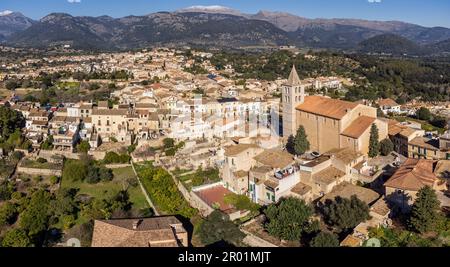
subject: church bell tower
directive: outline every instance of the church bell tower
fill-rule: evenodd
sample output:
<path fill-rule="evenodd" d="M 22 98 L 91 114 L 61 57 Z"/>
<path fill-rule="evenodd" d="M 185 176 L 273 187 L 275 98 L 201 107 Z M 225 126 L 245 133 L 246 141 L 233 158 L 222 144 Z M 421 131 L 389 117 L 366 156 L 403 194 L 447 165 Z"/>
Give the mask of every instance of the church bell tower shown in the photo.
<path fill-rule="evenodd" d="M 283 136 L 287 137 L 291 135 L 295 135 L 297 130 L 296 115 L 296 107 L 304 102 L 305 98 L 305 86 L 301 84 L 301 82 L 295 67 L 294 65 L 289 76 L 288 80 L 282 87 L 282 96 L 283 118 Z"/>

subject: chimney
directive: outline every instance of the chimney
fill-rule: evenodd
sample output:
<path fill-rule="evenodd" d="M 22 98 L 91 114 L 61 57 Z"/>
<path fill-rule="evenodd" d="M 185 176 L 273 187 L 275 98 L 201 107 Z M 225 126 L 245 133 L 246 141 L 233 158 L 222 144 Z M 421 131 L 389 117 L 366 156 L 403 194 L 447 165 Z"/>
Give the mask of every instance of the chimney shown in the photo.
<path fill-rule="evenodd" d="M 141 220 L 136 220 L 134 221 L 133 222 L 133 230 L 137 230 L 138 227 L 141 222 Z"/>

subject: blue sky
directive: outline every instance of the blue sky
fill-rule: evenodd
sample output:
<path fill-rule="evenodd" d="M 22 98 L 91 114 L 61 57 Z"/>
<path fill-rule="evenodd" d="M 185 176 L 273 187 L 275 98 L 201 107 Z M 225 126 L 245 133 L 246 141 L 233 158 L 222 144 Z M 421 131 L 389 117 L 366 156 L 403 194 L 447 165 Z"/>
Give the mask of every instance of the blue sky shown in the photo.
<path fill-rule="evenodd" d="M 159 11 L 173 11 L 185 7 L 195 5 L 220 5 L 238 9 L 247 13 L 255 13 L 260 10 L 284 11 L 310 18 L 357 18 L 373 20 L 397 20 L 415 23 L 426 26 L 441 26 L 450 27 L 450 1 L 446 0 L 220 0 L 119 0 L 0 0 L 0 12 L 6 10 L 19 11 L 32 18 L 38 19 L 52 12 L 63 12 L 75 15 L 97 16 L 104 15 L 119 17 L 130 15 L 142 15 Z"/>

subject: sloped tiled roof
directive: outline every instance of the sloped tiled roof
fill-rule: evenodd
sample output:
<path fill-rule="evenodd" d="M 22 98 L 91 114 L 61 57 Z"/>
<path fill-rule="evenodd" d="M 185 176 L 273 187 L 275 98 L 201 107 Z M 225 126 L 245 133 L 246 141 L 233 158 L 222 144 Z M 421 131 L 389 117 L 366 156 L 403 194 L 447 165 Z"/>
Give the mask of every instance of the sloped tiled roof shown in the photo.
<path fill-rule="evenodd" d="M 331 118 L 340 120 L 347 114 L 349 110 L 356 108 L 359 104 L 350 102 L 334 99 L 329 98 L 321 96 L 306 96 L 304 102 L 296 107 L 297 110 L 315 114 L 318 115 Z"/>
<path fill-rule="evenodd" d="M 383 99 L 379 100 L 378 104 L 381 106 L 387 106 L 391 107 L 395 106 L 399 106 L 400 105 L 393 100 L 389 98 L 386 99 Z"/>
<path fill-rule="evenodd" d="M 266 166 L 269 166 L 275 169 L 279 168 L 280 169 L 284 168 L 288 166 L 294 162 L 293 156 L 287 152 L 285 151 L 274 149 L 269 149 L 271 150 L 266 150 L 260 154 L 253 158 L 256 160 L 256 161 Z"/>
<path fill-rule="evenodd" d="M 248 149 L 253 148 L 258 148 L 258 146 L 254 144 L 237 144 L 239 145 L 234 145 L 225 147 L 225 156 L 235 156 L 243 152 Z"/>
<path fill-rule="evenodd" d="M 92 247 L 141 247 L 164 246 L 178 246 L 178 242 L 174 230 L 175 227 L 179 233 L 185 231 L 180 221 L 171 215 L 167 217 L 159 217 L 140 219 L 126 219 L 104 220 L 96 220 L 94 223 L 94 228 L 92 242 Z M 136 223 L 137 227 L 133 228 Z"/>
<path fill-rule="evenodd" d="M 426 186 L 430 186 L 432 187 L 437 178 L 434 172 L 434 165 L 436 162 L 432 160 L 416 159 L 408 159 L 395 173 L 384 185 L 387 187 L 402 189 L 404 190 L 417 191 Z"/>
<path fill-rule="evenodd" d="M 346 128 L 342 134 L 342 135 L 357 139 L 358 138 L 365 132 L 369 129 L 376 119 L 366 116 L 360 116 L 355 120 Z"/>

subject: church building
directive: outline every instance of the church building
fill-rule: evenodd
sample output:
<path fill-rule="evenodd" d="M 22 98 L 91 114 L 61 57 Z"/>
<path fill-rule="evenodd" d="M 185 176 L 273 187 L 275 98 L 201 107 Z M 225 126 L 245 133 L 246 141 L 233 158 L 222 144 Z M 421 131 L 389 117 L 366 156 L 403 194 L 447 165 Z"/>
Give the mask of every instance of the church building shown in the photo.
<path fill-rule="evenodd" d="M 286 83 L 282 87 L 283 123 L 283 136 L 287 137 L 295 134 L 300 125 L 304 127 L 310 143 L 310 150 L 324 153 L 333 149 L 342 148 L 351 148 L 352 150 L 367 154 L 369 150 L 370 129 L 373 123 L 378 127 L 380 141 L 387 138 L 388 130 L 388 123 L 377 118 L 377 109 L 364 105 L 317 95 L 311 96 L 306 95 L 305 88 L 300 79 L 294 66 Z"/>

